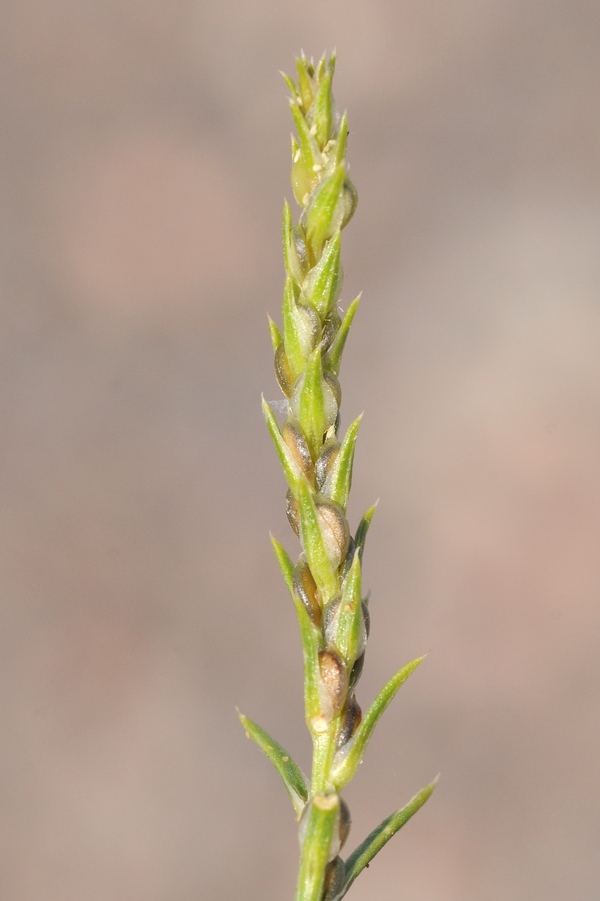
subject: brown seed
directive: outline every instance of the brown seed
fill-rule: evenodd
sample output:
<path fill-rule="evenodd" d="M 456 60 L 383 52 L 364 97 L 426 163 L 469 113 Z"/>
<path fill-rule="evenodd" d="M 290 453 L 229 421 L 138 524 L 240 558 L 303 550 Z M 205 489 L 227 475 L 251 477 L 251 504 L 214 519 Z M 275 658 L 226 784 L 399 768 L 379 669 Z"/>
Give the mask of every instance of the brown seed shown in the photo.
<path fill-rule="evenodd" d="M 361 676 L 364 665 L 365 653 L 364 650 L 360 657 L 358 657 L 353 666 L 350 676 L 349 683 L 350 689 L 354 689 Z"/>
<path fill-rule="evenodd" d="M 322 536 L 326 551 L 333 567 L 337 569 L 346 556 L 349 547 L 350 533 L 347 520 L 340 506 L 332 501 L 326 501 L 317 504 L 317 513 Z"/>
<path fill-rule="evenodd" d="M 355 694 L 350 699 L 347 703 L 342 723 L 336 737 L 336 749 L 340 749 L 352 738 L 362 719 L 362 711 L 356 700 Z"/>
<path fill-rule="evenodd" d="M 366 637 L 368 639 L 370 632 L 370 612 L 368 606 L 363 599 L 361 606 L 364 621 Z"/>
<path fill-rule="evenodd" d="M 294 420 L 288 418 L 284 424 L 281 433 L 284 441 L 290 450 L 295 461 L 305 475 L 310 478 L 313 467 L 312 458 L 306 438 L 299 424 Z"/>
<path fill-rule="evenodd" d="M 323 632 L 327 644 L 331 645 L 337 629 L 338 614 L 339 614 L 341 602 L 341 596 L 337 596 L 330 601 L 323 610 Z"/>
<path fill-rule="evenodd" d="M 339 834 L 340 850 L 344 846 L 349 834 L 351 826 L 351 818 L 348 806 L 344 800 L 340 796 Z"/>
<path fill-rule="evenodd" d="M 327 866 L 326 870 L 323 890 L 322 901 L 333 901 L 339 893 L 342 887 L 345 873 L 344 861 L 337 855 Z"/>
<path fill-rule="evenodd" d="M 286 514 L 289 522 L 296 535 L 299 537 L 300 533 L 300 511 L 298 502 L 289 489 L 286 495 Z"/>
<path fill-rule="evenodd" d="M 320 627 L 321 623 L 321 617 L 320 594 L 306 561 L 301 559 L 296 566 L 293 573 L 293 584 L 294 592 L 303 604 L 307 611 L 311 620 L 315 626 Z"/>
<path fill-rule="evenodd" d="M 337 438 L 333 437 L 323 446 L 315 463 L 315 479 L 316 485 L 319 490 L 323 487 L 339 453 L 340 444 Z"/>
<path fill-rule="evenodd" d="M 347 693 L 348 683 L 347 669 L 338 655 L 332 651 L 327 650 L 319 652 L 319 668 L 323 690 L 323 715 L 329 721 L 340 712 L 344 705 Z"/>

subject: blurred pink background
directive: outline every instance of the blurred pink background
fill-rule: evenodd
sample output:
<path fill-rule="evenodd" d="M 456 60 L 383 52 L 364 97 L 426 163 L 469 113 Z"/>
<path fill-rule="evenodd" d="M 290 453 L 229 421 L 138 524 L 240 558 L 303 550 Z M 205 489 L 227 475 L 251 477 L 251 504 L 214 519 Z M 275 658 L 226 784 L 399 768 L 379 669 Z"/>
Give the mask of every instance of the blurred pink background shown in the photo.
<path fill-rule="evenodd" d="M 350 893 L 354 901 L 566 901 L 592 901 L 600 896 L 600 106 L 600 4 L 582 0 L 496 2 L 379 0 L 159 2 L 5 0 L 0 10 L 1 197 L 0 718 L 0 897 L 5 901 L 186 901 L 239 898 L 275 901 L 293 897 L 298 851 L 292 809 L 274 771 L 242 734 L 233 705 L 261 723 L 308 767 L 309 743 L 303 720 L 300 649 L 295 619 L 269 544 L 270 528 L 295 556 L 299 549 L 284 517 L 284 484 L 260 414 L 259 397 L 278 398 L 265 313 L 278 316 L 283 279 L 279 215 L 289 190 L 289 115 L 279 68 L 293 73 L 294 54 L 337 48 L 336 98 L 350 116 L 349 159 L 361 202 L 344 236 L 345 302 L 365 292 L 342 368 L 343 424 L 365 409 L 355 468 L 351 523 L 380 495 L 365 559 L 365 583 L 371 588 L 372 632 L 359 698 L 364 707 L 397 667 L 430 648 L 429 658 L 403 689 L 380 725 L 358 776 L 346 793 L 355 819 L 348 849 L 440 770 L 443 776 L 433 799 L 365 872 Z"/>

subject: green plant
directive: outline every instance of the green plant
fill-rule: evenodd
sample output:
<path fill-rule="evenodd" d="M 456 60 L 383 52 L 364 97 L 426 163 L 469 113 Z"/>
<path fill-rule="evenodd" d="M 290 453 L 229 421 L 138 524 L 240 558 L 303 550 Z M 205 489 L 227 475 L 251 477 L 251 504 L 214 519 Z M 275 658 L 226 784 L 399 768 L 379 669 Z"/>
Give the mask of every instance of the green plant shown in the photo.
<path fill-rule="evenodd" d="M 291 798 L 300 828 L 301 859 L 295 901 L 338 901 L 379 850 L 430 797 L 437 780 L 424 787 L 408 804 L 385 819 L 344 862 L 339 854 L 350 830 L 350 814 L 339 792 L 354 777 L 377 722 L 402 684 L 421 662 L 420 657 L 403 667 L 391 678 L 363 716 L 354 694 L 362 669 L 369 630 L 369 607 L 361 589 L 361 567 L 366 535 L 376 507 L 367 510 L 352 538 L 346 517 L 354 454 L 361 416 L 351 423 L 341 441 L 338 437 L 341 392 L 338 378 L 344 345 L 359 302 L 357 297 L 341 317 L 337 305 L 342 283 L 341 232 L 354 213 L 357 197 L 346 167 L 347 118 L 336 114 L 331 89 L 336 57 L 322 58 L 316 66 L 303 56 L 297 60 L 298 84 L 284 76 L 291 94 L 290 106 L 298 137 L 292 139 L 292 183 L 294 195 L 302 210 L 299 222 L 293 226 L 290 206 L 284 204 L 283 241 L 286 274 L 281 329 L 269 319 L 278 382 L 287 400 L 287 416 L 281 430 L 270 406 L 263 399 L 263 412 L 288 484 L 287 517 L 303 548 L 296 566 L 280 543 L 272 538 L 275 554 L 297 612 L 304 655 L 304 691 L 306 720 L 314 747 L 310 781 L 286 751 L 254 722 L 239 714 L 246 731 L 276 767 Z"/>

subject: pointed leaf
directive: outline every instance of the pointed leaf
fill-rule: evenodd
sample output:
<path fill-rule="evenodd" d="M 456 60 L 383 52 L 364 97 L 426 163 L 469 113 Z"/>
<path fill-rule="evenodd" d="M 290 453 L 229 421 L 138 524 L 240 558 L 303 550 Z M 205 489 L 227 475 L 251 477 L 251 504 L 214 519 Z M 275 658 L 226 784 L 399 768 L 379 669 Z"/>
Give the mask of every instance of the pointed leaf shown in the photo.
<path fill-rule="evenodd" d="M 350 570 L 344 582 L 334 638 L 335 646 L 350 670 L 363 648 L 366 639 L 364 621 L 361 609 L 362 604 L 361 591 L 361 568 L 359 556 L 355 553 Z"/>
<path fill-rule="evenodd" d="M 333 99 L 331 91 L 331 86 L 333 71 L 329 68 L 324 72 L 318 87 L 312 110 L 312 115 L 313 121 L 316 126 L 316 137 L 318 145 L 322 149 L 330 138 L 333 118 Z"/>
<path fill-rule="evenodd" d="M 313 101 L 313 93 L 314 87 L 312 79 L 307 70 L 309 65 L 308 60 L 303 56 L 296 60 L 296 64 L 298 76 L 298 90 L 305 110 L 308 110 Z"/>
<path fill-rule="evenodd" d="M 340 122 L 337 139 L 335 158 L 335 164 L 338 165 L 344 161 L 346 156 L 348 131 L 348 125 L 347 114 L 345 111 Z"/>
<path fill-rule="evenodd" d="M 302 545 L 306 556 L 309 567 L 319 590 L 324 604 L 336 594 L 338 588 L 336 575 L 328 556 L 321 532 L 317 512 L 312 495 L 311 489 L 306 479 L 302 478 L 298 483 L 298 498 L 301 524 L 300 531 Z"/>
<path fill-rule="evenodd" d="M 304 324 L 300 318 L 297 306 L 293 280 L 289 275 L 285 282 L 282 309 L 283 336 L 286 356 L 294 381 L 305 367 L 306 357 L 302 331 Z"/>
<path fill-rule="evenodd" d="M 326 366 L 330 370 L 337 376 L 339 372 L 343 350 L 345 345 L 348 333 L 360 301 L 361 294 L 350 304 L 343 318 L 342 322 L 326 358 Z"/>
<path fill-rule="evenodd" d="M 290 108 L 298 136 L 298 139 L 302 161 L 309 177 L 316 182 L 316 176 L 322 167 L 322 158 L 320 150 L 315 137 L 312 133 L 306 119 L 296 101 L 290 99 Z"/>
<path fill-rule="evenodd" d="M 269 327 L 271 340 L 274 352 L 276 352 L 278 348 L 282 342 L 282 337 L 278 327 L 272 318 L 268 316 Z"/>
<path fill-rule="evenodd" d="M 271 533 L 270 536 L 274 552 L 285 582 L 292 598 L 294 598 L 293 587 L 293 574 L 294 566 L 292 561 L 284 548 L 275 538 Z"/>
<path fill-rule="evenodd" d="M 312 199 L 306 213 L 306 229 L 307 239 L 313 250 L 316 260 L 320 255 L 322 246 L 327 239 L 331 237 L 340 226 L 343 214 L 340 202 L 345 172 L 345 164 L 340 164 L 332 175 L 322 181 Z"/>
<path fill-rule="evenodd" d="M 341 506 L 344 511 L 346 510 L 352 481 L 352 472 L 355 448 L 359 428 L 362 418 L 362 414 L 352 422 L 347 431 L 331 470 L 327 477 L 324 492 L 333 500 Z"/>
<path fill-rule="evenodd" d="M 262 400 L 262 408 L 269 432 L 273 441 L 281 463 L 287 483 L 291 490 L 296 496 L 299 479 L 303 476 L 289 449 L 283 439 L 274 415 L 272 409 L 263 397 Z"/>
<path fill-rule="evenodd" d="M 333 764 L 331 778 L 338 791 L 353 778 L 363 757 L 366 747 L 381 716 L 401 686 L 425 657 L 420 657 L 400 669 L 388 682 L 381 691 L 367 712 L 351 740 L 336 754 Z"/>
<path fill-rule="evenodd" d="M 403 807 L 384 820 L 356 849 L 347 859 L 345 863 L 345 877 L 342 891 L 334 901 L 338 901 L 343 897 L 362 870 L 367 867 L 376 855 L 393 836 L 422 807 L 432 794 L 438 782 L 439 776 L 422 789 Z"/>
<path fill-rule="evenodd" d="M 311 801 L 301 825 L 303 835 L 300 866 L 296 895 L 296 901 L 321 901 L 323 889 L 325 870 L 329 859 L 330 849 L 339 815 L 340 803 L 339 795 L 334 794 L 328 795 L 316 794 Z"/>
<path fill-rule="evenodd" d="M 282 746 L 277 743 L 267 732 L 251 720 L 238 711 L 239 718 L 246 731 L 246 735 L 253 740 L 273 764 L 279 774 L 292 801 L 296 815 L 296 819 L 299 820 L 308 798 L 308 780 L 301 770 Z"/>
<path fill-rule="evenodd" d="M 362 560 L 366 538 L 368 531 L 379 501 L 378 501 L 368 509 L 362 518 L 357 529 L 355 537 L 355 547 L 362 562 Z"/>
<path fill-rule="evenodd" d="M 303 651 L 304 673 L 304 696 L 306 723 L 311 734 L 320 731 L 320 725 L 323 720 L 321 708 L 319 658 L 319 652 L 322 648 L 322 636 L 314 627 L 304 606 L 299 599 L 294 598 L 297 616 L 300 629 Z"/>
<path fill-rule="evenodd" d="M 279 71 L 284 80 L 291 94 L 294 100 L 298 95 L 297 89 L 295 84 L 291 78 L 285 72 Z"/>
<path fill-rule="evenodd" d="M 317 347 L 310 356 L 298 398 L 298 420 L 307 440 L 314 461 L 323 442 L 323 436 L 329 425 L 329 418 L 323 386 L 323 375 L 321 353 L 320 347 Z"/>
<path fill-rule="evenodd" d="M 341 233 L 338 229 L 329 241 L 317 265 L 312 268 L 301 284 L 301 293 L 305 296 L 308 303 L 316 310 L 323 321 L 334 307 L 341 291 L 342 273 L 340 262 L 341 238 Z"/>

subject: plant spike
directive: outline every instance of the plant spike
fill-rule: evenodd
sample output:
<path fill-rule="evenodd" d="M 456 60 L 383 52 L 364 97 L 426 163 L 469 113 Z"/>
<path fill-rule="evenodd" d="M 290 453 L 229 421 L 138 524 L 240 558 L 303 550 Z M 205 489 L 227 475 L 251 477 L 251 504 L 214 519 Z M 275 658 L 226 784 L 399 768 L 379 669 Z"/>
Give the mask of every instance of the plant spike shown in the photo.
<path fill-rule="evenodd" d="M 358 196 L 348 175 L 346 156 L 348 128 L 346 115 L 338 116 L 331 91 L 336 56 L 322 57 L 316 66 L 302 54 L 297 60 L 297 84 L 284 74 L 297 139 L 292 136 L 292 189 L 302 212 L 295 227 L 286 201 L 283 216 L 283 248 L 286 275 L 281 329 L 269 318 L 277 379 L 288 403 L 287 418 L 280 428 L 270 407 L 263 399 L 263 412 L 288 485 L 287 512 L 289 522 L 301 542 L 302 552 L 296 566 L 280 543 L 272 537 L 275 555 L 296 610 L 303 648 L 305 716 L 314 747 L 310 783 L 286 751 L 260 727 L 240 714 L 247 732 L 275 765 L 291 798 L 300 824 L 300 866 L 295 901 L 339 901 L 381 848 L 431 796 L 437 778 L 374 830 L 344 862 L 339 853 L 348 835 L 351 817 L 339 791 L 354 777 L 376 725 L 397 691 L 423 658 L 418 658 L 399 670 L 384 687 L 363 717 L 354 692 L 361 673 L 369 630 L 368 598 L 362 598 L 362 560 L 366 536 L 377 505 L 366 511 L 352 539 L 346 515 L 357 436 L 362 414 L 349 425 L 343 438 L 339 438 L 341 391 L 338 378 L 345 343 L 360 300 L 360 294 L 343 314 L 337 305 L 343 279 L 340 257 L 342 231 L 354 213 Z"/>

